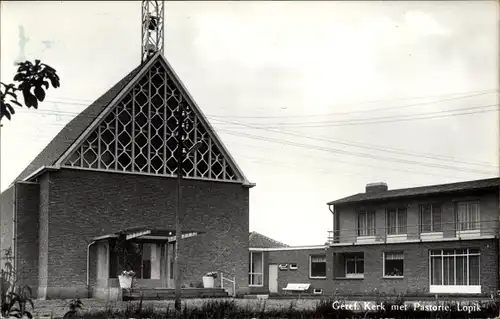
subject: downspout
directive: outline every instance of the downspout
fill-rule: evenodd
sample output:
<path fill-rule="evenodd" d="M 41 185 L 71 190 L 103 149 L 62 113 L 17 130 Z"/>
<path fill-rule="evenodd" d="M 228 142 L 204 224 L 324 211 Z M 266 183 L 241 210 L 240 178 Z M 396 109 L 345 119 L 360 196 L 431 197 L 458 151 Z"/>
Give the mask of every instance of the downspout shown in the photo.
<path fill-rule="evenodd" d="M 86 278 L 87 294 L 91 293 L 90 292 L 90 282 L 89 284 L 90 278 L 90 248 L 94 243 L 95 245 L 96 241 L 93 241 L 87 245 L 87 271 Z"/>
<path fill-rule="evenodd" d="M 332 240 L 334 244 L 335 242 L 335 211 L 334 206 L 333 204 L 329 204 L 328 207 L 333 216 L 333 223 L 332 236 Z"/>
<path fill-rule="evenodd" d="M 17 183 L 15 183 L 13 187 L 13 238 L 12 242 L 13 246 L 11 251 L 13 259 L 12 261 L 13 265 L 12 266 L 14 270 L 14 281 L 17 281 L 18 277 L 17 262 L 18 255 L 17 257 L 17 247 L 18 239 L 17 241 L 18 231 L 17 210 L 17 204 L 16 193 Z"/>
<path fill-rule="evenodd" d="M 497 289 L 495 292 L 494 300 L 498 300 L 500 293 L 500 260 L 497 260 Z M 496 245 L 497 259 L 499 255 L 500 257 L 500 240 L 497 236 L 495 242 L 496 240 Z"/>

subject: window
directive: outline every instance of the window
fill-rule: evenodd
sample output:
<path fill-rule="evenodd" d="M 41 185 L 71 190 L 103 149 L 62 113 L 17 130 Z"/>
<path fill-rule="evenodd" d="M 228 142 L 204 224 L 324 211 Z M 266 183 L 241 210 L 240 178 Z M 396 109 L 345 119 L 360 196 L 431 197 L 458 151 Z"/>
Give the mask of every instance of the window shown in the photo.
<path fill-rule="evenodd" d="M 120 257 L 118 253 L 111 249 L 110 251 L 109 276 L 111 278 L 117 278 L 119 270 L 117 265 L 126 263 L 128 268 L 134 271 L 137 279 L 151 279 L 151 260 L 152 252 L 153 248 L 157 248 L 155 244 L 145 243 L 131 242 L 127 248 L 127 252 L 126 261 L 119 262 Z"/>
<path fill-rule="evenodd" d="M 407 211 L 403 207 L 398 209 L 388 209 L 386 214 L 387 228 L 387 232 L 389 235 L 393 235 L 406 234 L 407 218 Z"/>
<path fill-rule="evenodd" d="M 384 277 L 403 277 L 404 271 L 404 252 L 385 252 L 384 255 L 383 265 L 384 271 Z"/>
<path fill-rule="evenodd" d="M 326 257 L 325 255 L 321 255 L 319 256 L 310 256 L 310 272 L 309 276 L 312 278 L 325 278 L 326 276 Z"/>
<path fill-rule="evenodd" d="M 358 236 L 374 236 L 375 234 L 375 213 L 373 212 L 361 212 L 359 213 L 358 214 Z"/>
<path fill-rule="evenodd" d="M 250 255 L 250 262 L 249 285 L 251 286 L 262 286 L 263 284 L 263 252 L 251 252 Z"/>
<path fill-rule="evenodd" d="M 460 292 L 480 293 L 480 253 L 479 249 L 462 249 L 456 250 L 451 249 L 447 250 L 432 250 L 430 253 L 430 277 L 431 293 L 436 292 Z M 463 287 L 461 292 L 461 285 Z"/>
<path fill-rule="evenodd" d="M 460 231 L 475 230 L 479 230 L 480 212 L 479 206 L 479 202 L 475 201 L 465 202 L 457 203 L 457 216 L 458 230 Z"/>
<path fill-rule="evenodd" d="M 442 232 L 441 221 L 441 206 L 436 204 L 425 204 L 420 206 L 420 225 L 421 233 Z"/>
<path fill-rule="evenodd" d="M 345 271 L 346 277 L 363 277 L 364 275 L 364 256 L 362 255 L 346 255 L 345 258 Z"/>

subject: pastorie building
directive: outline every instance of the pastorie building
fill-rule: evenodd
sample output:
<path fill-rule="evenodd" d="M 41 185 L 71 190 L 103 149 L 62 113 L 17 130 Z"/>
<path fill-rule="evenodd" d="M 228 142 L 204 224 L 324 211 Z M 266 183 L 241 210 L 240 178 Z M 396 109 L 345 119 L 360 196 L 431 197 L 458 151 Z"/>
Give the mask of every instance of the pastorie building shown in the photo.
<path fill-rule="evenodd" d="M 498 289 L 499 273 L 499 195 L 500 177 L 449 184 L 390 190 L 385 183 L 368 184 L 365 192 L 327 203 L 333 215 L 333 230 L 330 237 L 327 255 L 327 277 L 329 290 L 344 295 L 369 294 L 374 292 L 405 294 L 423 296 L 454 294 L 474 296 L 496 294 Z"/>
<path fill-rule="evenodd" d="M 372 299 L 377 295 L 399 295 L 427 299 L 437 295 L 467 298 L 489 297 L 499 289 L 499 195 L 500 177 L 449 184 L 390 190 L 385 183 L 368 184 L 364 192 L 328 203 L 333 219 L 333 228 L 325 245 L 291 247 L 258 234 L 250 237 L 250 261 L 249 285 L 251 294 L 293 294 L 350 297 L 357 296 Z"/>

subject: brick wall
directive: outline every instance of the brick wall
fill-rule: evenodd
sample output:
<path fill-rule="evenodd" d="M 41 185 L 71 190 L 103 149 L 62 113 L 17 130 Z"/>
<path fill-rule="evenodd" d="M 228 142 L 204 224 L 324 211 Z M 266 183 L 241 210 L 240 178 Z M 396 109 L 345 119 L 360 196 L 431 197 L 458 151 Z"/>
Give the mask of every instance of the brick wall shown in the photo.
<path fill-rule="evenodd" d="M 42 230 L 48 233 L 47 285 L 48 295 L 62 293 L 68 295 L 80 294 L 79 290 L 86 287 L 86 250 L 93 237 L 116 232 L 130 227 L 149 227 L 175 229 L 176 180 L 170 178 L 64 169 L 46 174 L 49 178 L 45 189 L 42 185 L 41 206 L 42 210 L 48 205 L 48 216 L 41 210 Z M 210 271 L 223 271 L 237 278 L 237 287 L 244 288 L 248 283 L 249 190 L 240 184 L 189 180 L 183 180 L 183 199 L 185 213 L 183 229 L 205 231 L 201 236 L 185 240 L 183 244 L 182 269 L 183 283 L 200 282 L 203 274 Z M 95 250 L 92 251 L 91 284 L 95 283 Z M 43 218 L 47 218 L 47 229 L 43 228 Z"/>
<path fill-rule="evenodd" d="M 16 209 L 16 220 L 17 224 L 16 231 L 16 269 L 18 277 L 18 283 L 22 285 L 29 285 L 36 294 L 38 282 L 38 272 L 39 220 L 39 197 L 40 191 L 38 183 L 15 183 Z"/>
<path fill-rule="evenodd" d="M 334 253 L 359 252 L 364 252 L 364 279 L 340 279 L 335 277 L 337 273 L 333 262 L 328 264 L 327 271 L 327 294 L 332 294 L 336 291 L 337 295 L 362 294 L 372 295 L 375 288 L 382 293 L 418 293 L 423 295 L 428 294 L 429 286 L 429 249 L 442 249 L 477 248 L 481 249 L 480 264 L 480 280 L 482 293 L 488 294 L 496 291 L 496 287 L 498 279 L 498 263 L 497 240 L 493 239 L 484 240 L 474 240 L 416 243 L 409 243 L 345 246 L 335 246 L 328 249 L 329 259 Z M 404 279 L 383 279 L 383 252 L 389 251 L 404 251 Z"/>
<path fill-rule="evenodd" d="M 13 240 L 14 232 L 13 224 L 14 216 L 14 187 L 10 187 L 1 194 L 1 200 L 0 223 L 1 230 L 0 235 L 0 257 L 4 257 L 5 250 L 10 248 L 13 249 Z M 3 268 L 6 260 L 0 260 L 0 267 Z"/>

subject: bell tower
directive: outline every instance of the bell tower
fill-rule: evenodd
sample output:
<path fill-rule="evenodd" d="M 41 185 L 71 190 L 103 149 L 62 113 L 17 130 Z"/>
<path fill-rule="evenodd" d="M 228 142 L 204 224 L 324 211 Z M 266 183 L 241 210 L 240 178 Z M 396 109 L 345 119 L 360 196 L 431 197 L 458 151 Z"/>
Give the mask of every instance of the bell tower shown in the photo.
<path fill-rule="evenodd" d="M 142 0 L 142 44 L 141 42 L 142 53 L 141 62 L 143 62 L 149 57 L 159 51 L 163 53 L 164 45 L 164 1 L 150 1 Z"/>

